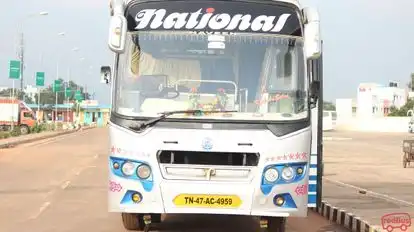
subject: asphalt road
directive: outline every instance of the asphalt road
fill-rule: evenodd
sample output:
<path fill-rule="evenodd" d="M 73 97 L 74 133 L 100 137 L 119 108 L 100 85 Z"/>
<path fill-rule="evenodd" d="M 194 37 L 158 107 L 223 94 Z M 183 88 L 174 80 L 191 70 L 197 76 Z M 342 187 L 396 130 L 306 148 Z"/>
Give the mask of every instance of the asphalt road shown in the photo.
<path fill-rule="evenodd" d="M 0 151 L 0 232 L 64 232 L 68 231 L 91 232 L 120 232 L 124 231 L 119 214 L 107 213 L 107 169 L 108 137 L 107 128 L 90 130 L 57 138 L 24 145 L 17 147 Z M 156 229 L 160 231 L 247 231 L 258 231 L 258 223 L 248 217 L 228 216 L 208 216 L 204 215 L 184 216 L 170 215 Z M 346 232 L 341 227 L 333 225 L 315 213 L 311 211 L 308 218 L 293 218 L 288 220 L 288 232 Z"/>

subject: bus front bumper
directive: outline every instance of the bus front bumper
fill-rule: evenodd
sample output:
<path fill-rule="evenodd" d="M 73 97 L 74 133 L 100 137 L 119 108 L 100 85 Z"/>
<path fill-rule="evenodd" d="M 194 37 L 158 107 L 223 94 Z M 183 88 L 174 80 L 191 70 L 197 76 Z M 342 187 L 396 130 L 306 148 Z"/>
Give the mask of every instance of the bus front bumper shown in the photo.
<path fill-rule="evenodd" d="M 292 183 L 291 185 L 275 186 L 270 193 L 264 194 L 259 187 L 255 188 L 253 184 L 247 183 L 207 183 L 200 181 L 165 181 L 151 188 L 142 184 L 133 181 L 117 179 L 110 181 L 109 198 L 109 212 L 145 213 L 155 213 L 180 214 L 223 214 L 284 217 L 292 216 L 301 217 L 307 216 L 307 194 L 297 194 L 297 187 L 306 183 Z"/>

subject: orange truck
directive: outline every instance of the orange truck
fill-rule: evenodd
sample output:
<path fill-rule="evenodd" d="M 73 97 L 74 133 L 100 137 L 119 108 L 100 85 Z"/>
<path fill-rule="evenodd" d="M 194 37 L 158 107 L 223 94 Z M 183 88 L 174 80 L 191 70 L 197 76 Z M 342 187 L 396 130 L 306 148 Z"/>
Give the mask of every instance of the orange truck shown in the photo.
<path fill-rule="evenodd" d="M 35 119 L 33 110 L 29 107 L 22 101 L 16 99 L 4 98 L 0 98 L 0 131 L 7 131 L 11 130 L 12 126 L 19 126 L 21 134 L 27 134 L 30 132 L 30 128 L 36 124 L 36 119 Z"/>

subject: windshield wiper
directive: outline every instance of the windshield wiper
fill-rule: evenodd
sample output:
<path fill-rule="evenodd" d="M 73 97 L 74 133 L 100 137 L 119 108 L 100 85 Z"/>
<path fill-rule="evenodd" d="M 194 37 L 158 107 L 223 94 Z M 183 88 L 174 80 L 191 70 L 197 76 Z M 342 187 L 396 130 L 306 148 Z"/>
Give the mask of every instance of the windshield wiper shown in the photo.
<path fill-rule="evenodd" d="M 185 114 L 200 115 L 208 113 L 224 113 L 239 112 L 235 110 L 223 111 L 214 111 L 194 110 L 179 110 L 177 111 L 169 111 L 161 113 L 161 115 L 160 116 L 150 120 L 146 121 L 142 123 L 137 126 L 129 127 L 132 129 L 136 131 L 140 131 L 146 128 L 154 125 L 158 122 L 163 120 L 169 116 L 170 116 L 174 114 Z"/>

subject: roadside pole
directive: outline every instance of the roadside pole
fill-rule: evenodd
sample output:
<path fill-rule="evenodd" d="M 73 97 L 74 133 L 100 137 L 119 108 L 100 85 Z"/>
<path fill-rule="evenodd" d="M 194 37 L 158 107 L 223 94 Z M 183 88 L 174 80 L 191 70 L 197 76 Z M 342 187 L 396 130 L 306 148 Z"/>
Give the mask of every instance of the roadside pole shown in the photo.
<path fill-rule="evenodd" d="M 11 128 L 13 131 L 14 127 L 15 120 L 14 116 L 15 112 L 14 111 L 14 107 L 13 103 L 15 98 L 15 80 L 17 80 L 21 78 L 22 76 L 21 61 L 19 60 L 10 60 L 9 63 L 9 78 L 12 79 L 12 95 L 10 101 L 11 99 L 11 104 L 10 104 L 12 108 L 11 110 L 12 114 L 11 121 Z"/>
<path fill-rule="evenodd" d="M 44 86 L 45 82 L 45 73 L 43 72 L 36 72 L 36 84 L 38 92 L 37 105 L 37 116 L 36 118 L 39 123 L 40 111 L 40 92 L 41 94 L 40 88 Z"/>

